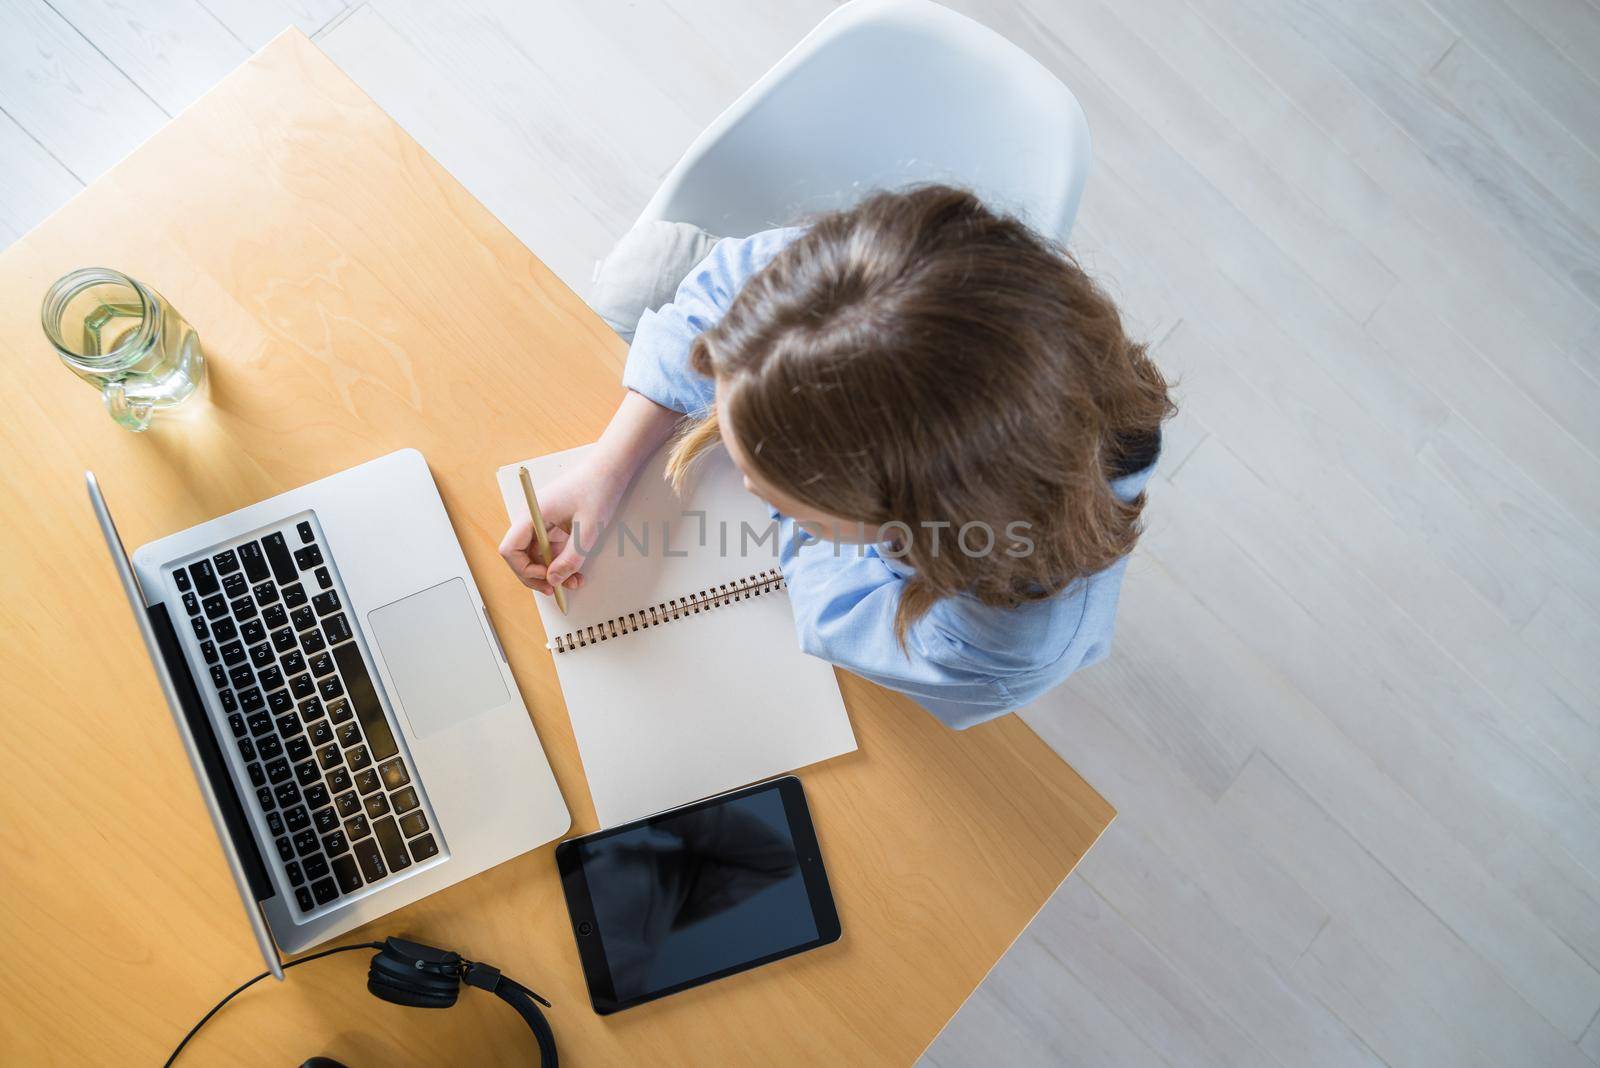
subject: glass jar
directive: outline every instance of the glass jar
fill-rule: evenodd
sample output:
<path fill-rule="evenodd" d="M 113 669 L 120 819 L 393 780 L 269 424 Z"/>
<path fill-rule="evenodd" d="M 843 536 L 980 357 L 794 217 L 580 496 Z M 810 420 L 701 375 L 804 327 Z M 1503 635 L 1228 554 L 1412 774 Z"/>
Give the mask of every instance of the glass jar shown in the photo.
<path fill-rule="evenodd" d="M 137 433 L 148 428 L 155 412 L 180 404 L 204 383 L 204 361 L 198 337 L 192 327 L 153 289 L 119 272 L 105 268 L 81 268 L 58 279 L 46 293 L 41 310 L 42 328 L 63 362 L 82 379 L 100 391 L 109 414 L 120 425 Z"/>

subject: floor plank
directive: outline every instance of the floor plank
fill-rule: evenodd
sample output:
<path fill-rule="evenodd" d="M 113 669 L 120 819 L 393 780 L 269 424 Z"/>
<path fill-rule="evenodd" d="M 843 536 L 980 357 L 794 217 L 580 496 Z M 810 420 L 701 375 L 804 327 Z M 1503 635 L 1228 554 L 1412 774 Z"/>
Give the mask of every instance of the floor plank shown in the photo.
<path fill-rule="evenodd" d="M 135 3 L 130 0 L 51 0 L 51 6 L 96 48 L 156 102 L 169 115 L 175 115 L 250 55 L 250 50 L 195 0 L 165 0 L 158 4 Z"/>
<path fill-rule="evenodd" d="M 0 195 L 0 246 L 24 234 L 72 196 L 83 184 L 42 146 L 8 116 L 0 111 Z"/>
<path fill-rule="evenodd" d="M 92 181 L 161 126 L 168 117 L 154 101 L 42 0 L 0 0 L 0 18 L 7 30 L 0 34 L 0 108 L 77 178 Z"/>
<path fill-rule="evenodd" d="M 345 0 L 198 0 L 204 7 L 252 52 L 260 48 L 290 25 L 313 37 L 325 26 L 340 15 L 346 7 Z"/>

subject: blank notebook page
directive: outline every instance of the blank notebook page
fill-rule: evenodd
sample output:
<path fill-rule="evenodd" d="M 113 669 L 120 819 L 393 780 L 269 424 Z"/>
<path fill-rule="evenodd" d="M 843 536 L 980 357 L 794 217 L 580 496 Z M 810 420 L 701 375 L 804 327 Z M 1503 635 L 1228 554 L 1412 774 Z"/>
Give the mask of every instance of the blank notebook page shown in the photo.
<path fill-rule="evenodd" d="M 607 827 L 855 750 L 856 744 L 831 665 L 800 652 L 786 594 L 780 589 L 553 654 L 600 826 Z M 663 480 L 665 448 L 646 465 L 619 505 L 612 529 L 584 564 L 585 587 L 568 593 L 569 611 L 564 617 L 549 596 L 534 597 L 551 644 L 558 638 L 757 575 L 778 570 L 770 512 L 743 488 L 739 474 L 720 448 L 701 461 L 682 499 Z M 546 485 L 593 446 L 526 461 L 535 487 Z M 508 515 L 526 519 L 527 509 L 514 463 L 497 472 Z M 586 547 L 595 534 L 583 532 Z"/>

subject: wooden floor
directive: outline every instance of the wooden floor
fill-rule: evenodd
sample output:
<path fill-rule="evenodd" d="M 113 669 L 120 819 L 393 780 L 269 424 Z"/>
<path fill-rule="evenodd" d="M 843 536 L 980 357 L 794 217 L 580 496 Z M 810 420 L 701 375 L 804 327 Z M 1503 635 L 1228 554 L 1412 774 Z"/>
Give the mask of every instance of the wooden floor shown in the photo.
<path fill-rule="evenodd" d="M 954 5 L 1023 44 L 1075 89 L 1091 120 L 1097 156 L 1073 240 L 1079 256 L 1110 284 L 1179 387 L 1183 403 L 1152 491 L 1148 534 L 1127 577 L 1115 654 L 1024 714 L 1122 813 L 1113 828 L 927 1052 L 929 1064 L 1600 1064 L 1600 243 L 1600 10 L 1584 0 L 957 0 Z M 0 243 L 24 232 L 284 25 L 299 25 L 578 291 L 692 135 L 831 7 L 825 0 L 591 0 L 582 4 L 376 0 L 346 9 L 336 0 L 0 0 Z"/>

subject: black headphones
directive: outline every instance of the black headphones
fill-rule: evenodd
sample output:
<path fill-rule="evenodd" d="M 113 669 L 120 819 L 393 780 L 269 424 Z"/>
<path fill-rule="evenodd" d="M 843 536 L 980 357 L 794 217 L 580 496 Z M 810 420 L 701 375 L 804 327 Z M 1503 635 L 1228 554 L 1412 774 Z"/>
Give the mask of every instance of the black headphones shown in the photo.
<path fill-rule="evenodd" d="M 384 1001 L 408 1007 L 444 1009 L 456 1004 L 461 982 L 491 992 L 516 1010 L 531 1029 L 538 1047 L 540 1068 L 558 1068 L 558 1055 L 553 1031 L 538 1006 L 551 1007 L 547 1000 L 508 977 L 491 965 L 467 960 L 457 953 L 390 936 L 383 942 L 358 943 L 322 951 L 284 964 L 284 970 L 333 954 L 366 949 L 377 950 L 369 965 L 367 984 L 369 992 Z M 234 997 L 270 974 L 264 972 L 238 987 L 211 1009 L 180 1042 L 165 1064 L 170 1067 L 184 1047 L 213 1016 Z"/>

